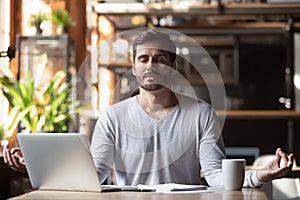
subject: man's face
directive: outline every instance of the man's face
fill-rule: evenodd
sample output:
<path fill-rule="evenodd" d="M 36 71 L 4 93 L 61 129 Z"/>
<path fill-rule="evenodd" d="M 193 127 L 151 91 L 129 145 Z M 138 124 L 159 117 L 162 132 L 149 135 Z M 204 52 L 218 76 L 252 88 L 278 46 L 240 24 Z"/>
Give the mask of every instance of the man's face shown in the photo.
<path fill-rule="evenodd" d="M 155 91 L 161 89 L 169 84 L 172 72 L 175 68 L 175 61 L 173 62 L 171 61 L 169 53 L 166 51 L 164 49 L 160 43 L 154 42 L 152 43 L 148 42 L 137 46 L 136 51 L 136 55 L 133 66 L 132 70 L 137 79 L 138 84 L 144 89 L 148 91 Z"/>

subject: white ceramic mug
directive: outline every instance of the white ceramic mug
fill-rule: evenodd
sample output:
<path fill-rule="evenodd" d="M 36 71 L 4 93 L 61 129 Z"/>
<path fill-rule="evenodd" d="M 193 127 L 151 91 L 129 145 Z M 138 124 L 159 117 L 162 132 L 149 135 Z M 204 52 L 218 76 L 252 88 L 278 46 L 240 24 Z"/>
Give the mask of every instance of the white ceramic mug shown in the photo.
<path fill-rule="evenodd" d="M 225 189 L 228 190 L 241 190 L 243 186 L 245 174 L 245 166 L 246 162 L 245 159 L 223 159 L 222 162 L 222 169 L 224 184 Z"/>

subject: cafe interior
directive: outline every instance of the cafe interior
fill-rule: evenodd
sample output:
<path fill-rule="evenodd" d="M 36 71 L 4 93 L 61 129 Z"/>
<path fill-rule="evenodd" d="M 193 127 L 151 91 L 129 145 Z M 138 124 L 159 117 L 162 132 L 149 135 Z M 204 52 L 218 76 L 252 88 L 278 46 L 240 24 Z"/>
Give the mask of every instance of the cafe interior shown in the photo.
<path fill-rule="evenodd" d="M 300 160 L 300 149 L 298 145 L 300 141 L 300 0 L 294 0 L 122 0 L 0 0 L 0 7 L 0 77 L 6 77 L 18 84 L 33 83 L 31 88 L 24 88 L 41 94 L 48 89 L 59 92 L 43 100 L 35 96 L 30 99 L 17 93 L 13 87 L 8 88 L 4 78 L 0 83 L 0 137 L 1 145 L 7 143 L 11 146 L 17 146 L 16 134 L 25 130 L 31 132 L 77 132 L 84 133 L 91 138 L 97 117 L 108 106 L 134 95 L 138 86 L 131 72 L 131 63 L 130 50 L 133 39 L 142 27 L 169 29 L 171 38 L 177 43 L 176 52 L 178 56 L 177 64 L 178 70 L 185 79 L 184 83 L 177 82 L 180 91 L 191 91 L 196 96 L 212 104 L 223 126 L 222 132 L 225 144 L 227 157 L 236 158 L 245 158 L 248 167 L 253 167 L 260 157 L 273 154 L 279 146 L 286 152 L 295 154 L 295 168 Z M 30 184 L 27 177 L 8 168 L 4 163 L 1 154 L 0 169 L 0 199 L 4 199 L 22 194 L 30 191 Z M 291 196 L 300 198 L 300 174 L 296 168 L 290 179 L 297 183 L 297 195 Z M 36 124 L 28 124 L 23 121 L 28 112 L 34 112 L 40 119 L 27 119 L 32 121 L 36 120 Z M 20 108 L 16 102 L 7 98 L 7 93 L 24 103 L 32 108 Z M 63 91 L 53 87 L 53 81 L 59 81 L 60 85 L 67 84 L 69 90 Z M 288 198 L 280 190 L 275 194 L 274 183 L 272 199 Z M 192 65 L 198 62 L 208 66 L 203 71 Z M 59 104 L 50 98 L 67 100 Z M 72 108 L 68 102 L 72 90 Z M 281 183 L 281 187 L 291 187 L 286 183 Z M 49 114 L 51 110 L 57 110 L 56 114 Z M 199 48 L 205 55 L 199 55 Z M 65 118 L 58 122 L 58 118 Z"/>

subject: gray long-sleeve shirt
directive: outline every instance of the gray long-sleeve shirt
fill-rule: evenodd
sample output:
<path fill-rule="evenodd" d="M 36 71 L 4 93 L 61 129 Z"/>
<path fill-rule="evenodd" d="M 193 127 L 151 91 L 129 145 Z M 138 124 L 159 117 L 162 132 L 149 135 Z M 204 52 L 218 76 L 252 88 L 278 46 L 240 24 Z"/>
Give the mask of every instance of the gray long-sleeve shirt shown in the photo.
<path fill-rule="evenodd" d="M 176 94 L 179 102 L 164 118 L 157 120 L 150 117 L 142 108 L 135 97 L 129 98 L 110 107 L 103 112 L 97 121 L 93 135 L 91 146 L 91 152 L 93 157 L 100 181 L 103 182 L 107 177 L 112 167 L 115 167 L 117 184 L 122 185 L 153 184 L 168 183 L 201 184 L 200 170 L 210 186 L 223 186 L 222 169 L 222 161 L 225 157 L 223 140 L 219 123 L 214 111 L 209 104 L 197 99 L 182 95 Z M 244 186 L 250 186 L 254 187 L 262 184 L 257 180 L 255 171 L 247 171 L 245 179 Z"/>

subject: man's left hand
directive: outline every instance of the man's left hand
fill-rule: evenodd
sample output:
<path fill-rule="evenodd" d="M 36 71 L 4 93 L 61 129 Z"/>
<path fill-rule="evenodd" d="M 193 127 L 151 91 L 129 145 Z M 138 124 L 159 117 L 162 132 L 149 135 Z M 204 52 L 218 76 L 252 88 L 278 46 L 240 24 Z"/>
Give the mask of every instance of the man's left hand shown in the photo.
<path fill-rule="evenodd" d="M 284 177 L 287 173 L 291 171 L 293 165 L 294 159 L 294 154 L 291 154 L 287 155 L 287 154 L 283 152 L 281 148 L 278 148 L 276 151 L 276 155 L 275 159 L 265 166 L 264 168 L 257 170 L 257 177 L 259 181 L 266 182 L 276 179 Z"/>

